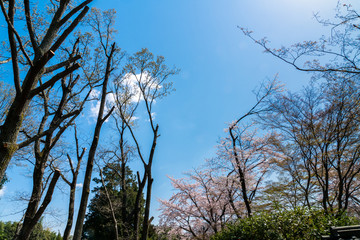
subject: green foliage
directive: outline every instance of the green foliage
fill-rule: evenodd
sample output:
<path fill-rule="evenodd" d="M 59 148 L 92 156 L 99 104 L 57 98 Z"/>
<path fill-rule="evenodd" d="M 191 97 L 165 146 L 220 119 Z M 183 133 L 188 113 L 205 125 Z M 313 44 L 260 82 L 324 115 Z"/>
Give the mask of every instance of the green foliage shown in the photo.
<path fill-rule="evenodd" d="M 347 216 L 345 213 L 339 216 L 327 215 L 321 210 L 310 210 L 303 208 L 297 208 L 293 210 L 276 210 L 272 212 L 263 212 L 252 217 L 238 220 L 236 223 L 228 225 L 225 230 L 215 235 L 210 239 L 215 240 L 251 240 L 255 239 L 274 240 L 305 240 L 320 239 L 320 236 L 328 234 L 330 226 L 341 226 L 358 224 L 360 220 Z"/>
<path fill-rule="evenodd" d="M 120 239 L 124 238 L 125 239 L 131 238 L 133 231 L 134 216 L 133 216 L 132 212 L 134 208 L 137 191 L 137 186 L 135 178 L 130 168 L 126 167 L 125 177 L 125 187 L 122 186 L 121 181 L 121 169 L 120 164 L 112 164 L 111 167 L 107 167 L 103 168 L 104 181 L 110 196 L 114 208 L 115 214 L 118 224 L 118 232 Z M 83 237 L 88 240 L 105 239 L 115 239 L 114 232 L 113 222 L 108 200 L 105 194 L 104 188 L 102 185 L 94 189 L 95 194 L 94 198 L 90 201 L 89 209 L 84 226 Z M 123 189 L 125 189 L 126 197 L 126 203 L 123 202 Z M 101 179 L 94 178 L 94 182 L 101 184 Z M 125 212 L 123 207 L 125 203 Z M 143 206 L 144 200 L 143 199 L 142 204 Z"/>
<path fill-rule="evenodd" d="M 12 239 L 16 230 L 17 223 L 9 222 L 0 222 L 0 240 L 8 240 Z"/>
<path fill-rule="evenodd" d="M 62 239 L 61 235 L 44 228 L 41 222 L 35 226 L 35 227 L 30 237 L 31 240 L 62 240 Z M 1 222 L 0 220 L 0 240 L 12 240 L 15 234 L 18 223 L 16 222 Z"/>

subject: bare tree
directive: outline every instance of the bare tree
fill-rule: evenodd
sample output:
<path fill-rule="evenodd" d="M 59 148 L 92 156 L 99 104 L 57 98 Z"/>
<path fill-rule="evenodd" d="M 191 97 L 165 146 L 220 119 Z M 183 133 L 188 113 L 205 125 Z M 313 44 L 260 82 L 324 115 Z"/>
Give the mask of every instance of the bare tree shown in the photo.
<path fill-rule="evenodd" d="M 35 159 L 33 175 L 33 187 L 32 192 L 25 215 L 24 221 L 18 235 L 14 239 L 28 239 L 34 227 L 40 218 L 49 203 L 57 181 L 60 176 L 60 171 L 56 168 L 44 199 L 40 207 L 39 207 L 46 185 L 44 185 L 44 176 L 45 170 L 48 166 L 49 162 L 49 157 L 53 148 L 54 148 L 67 128 L 72 125 L 83 109 L 92 89 L 87 89 L 87 92 L 82 100 L 77 100 L 86 88 L 81 87 L 76 91 L 74 88 L 80 77 L 79 75 L 70 74 L 69 77 L 64 76 L 61 80 L 61 89 L 62 93 L 60 99 L 56 99 L 56 96 L 52 96 L 53 86 L 43 90 L 39 95 L 44 113 L 42 117 L 37 131 L 37 135 L 33 136 L 28 136 L 28 139 L 18 145 L 20 148 L 25 146 L 34 139 L 34 155 Z M 78 41 L 76 41 L 72 52 L 69 57 L 70 58 L 77 54 L 77 47 Z M 42 132 L 44 136 L 38 137 Z M 70 64 L 69 68 L 73 67 Z"/>
<path fill-rule="evenodd" d="M 358 35 L 360 28 L 360 15 L 349 3 L 340 3 L 343 1 L 338 1 L 335 14 L 334 20 L 322 19 L 319 14 L 315 14 L 316 20 L 325 27 L 330 27 L 330 33 L 328 37 L 324 36 L 317 40 L 305 41 L 296 43 L 289 47 L 273 48 L 269 46 L 269 41 L 265 38 L 259 40 L 254 37 L 252 31 L 239 27 L 243 32 L 247 36 L 257 44 L 263 47 L 266 52 L 287 63 L 300 71 L 316 73 L 316 77 L 334 77 L 338 74 L 342 74 L 347 77 L 351 77 L 356 78 L 360 72 L 359 43 Z"/>
<path fill-rule="evenodd" d="M 34 97 L 40 94 L 60 80 L 80 67 L 80 64 L 73 64 L 81 57 L 77 54 L 71 58 L 55 63 L 51 60 L 59 48 L 84 17 L 89 9 L 87 6 L 93 0 L 87 0 L 74 7 L 70 5 L 71 0 L 50 1 L 50 11 L 48 15 L 50 24 L 43 28 L 47 30 L 41 35 L 41 29 L 37 29 L 32 13 L 29 0 L 24 0 L 24 6 L 21 13 L 26 21 L 26 28 L 28 36 L 24 38 L 31 40 L 26 47 L 15 22 L 15 16 L 17 8 L 14 0 L 5 1 L 1 0 L 0 6 L 8 28 L 8 42 L 10 46 L 12 68 L 13 70 L 13 80 L 16 93 L 1 128 L 0 137 L 0 180 L 4 175 L 7 167 L 14 153 L 19 147 L 17 143 L 18 135 L 22 125 L 25 113 Z M 21 79 L 20 66 L 23 62 L 25 70 L 24 79 Z M 45 135 L 41 132 L 33 140 L 32 142 Z M 53 75 L 45 78 L 45 73 L 56 73 Z M 67 67 L 61 71 L 62 67 Z"/>
<path fill-rule="evenodd" d="M 357 198 L 359 186 L 357 182 L 360 170 L 359 145 L 359 129 L 358 125 L 359 99 L 359 89 L 356 83 L 347 79 L 336 78 L 317 87 L 313 86 L 308 88 L 301 94 L 290 94 L 279 95 L 271 104 L 272 110 L 263 120 L 268 126 L 278 130 L 282 137 L 282 142 L 276 146 L 286 157 L 277 164 L 286 171 L 294 182 L 299 186 L 305 198 L 305 205 L 310 206 L 319 203 L 327 213 L 340 213 L 348 209 L 352 197 Z"/>
<path fill-rule="evenodd" d="M 116 89 L 116 106 L 120 114 L 121 121 L 125 123 L 134 142 L 137 153 L 144 167 L 144 173 L 142 179 L 139 172 L 137 172 L 139 187 L 134 212 L 135 219 L 134 224 L 134 230 L 136 234 L 135 239 L 139 239 L 139 227 L 140 201 L 146 184 L 147 184 L 145 202 L 145 214 L 142 229 L 141 239 L 146 239 L 150 222 L 150 213 L 151 191 L 153 180 L 151 170 L 157 143 L 159 126 L 155 124 L 154 117 L 153 106 L 156 101 L 170 93 L 172 89 L 172 84 L 168 78 L 177 73 L 177 69 L 169 69 L 164 62 L 164 58 L 160 56 L 156 58 L 146 49 L 142 50 L 129 57 L 129 61 L 124 70 L 125 75 L 115 83 Z M 135 118 L 135 113 L 141 103 L 144 105 L 152 134 L 152 142 L 147 157 L 141 147 L 138 136 L 135 131 L 133 122 Z"/>
<path fill-rule="evenodd" d="M 63 238 L 64 240 L 68 240 L 70 237 L 70 235 L 73 223 L 74 214 L 75 196 L 77 184 L 77 180 L 82 160 L 86 150 L 86 148 L 82 148 L 81 152 L 80 150 L 79 141 L 77 134 L 77 130 L 75 125 L 74 130 L 74 134 L 76 150 L 76 156 L 77 160 L 76 165 L 75 167 L 73 161 L 69 154 L 67 154 L 67 159 L 70 167 L 70 171 L 72 176 L 72 180 L 68 180 L 64 174 L 60 173 L 61 177 L 70 188 L 69 200 L 68 213 L 67 223 L 63 234 Z"/>
<path fill-rule="evenodd" d="M 90 190 L 91 177 L 97 148 L 99 141 L 101 128 L 103 124 L 109 117 L 115 108 L 113 107 L 105 114 L 108 91 L 108 85 L 114 70 L 116 70 L 123 55 L 118 47 L 117 48 L 115 43 L 111 43 L 114 31 L 113 27 L 115 15 L 114 11 L 106 11 L 102 13 L 96 9 L 92 9 L 92 13 L 87 22 L 88 24 L 98 36 L 99 45 L 95 50 L 96 55 L 95 59 L 97 68 L 100 69 L 100 78 L 104 80 L 101 85 L 101 97 L 97 119 L 93 139 L 89 151 L 85 176 L 84 178 L 82 194 L 73 239 L 76 240 L 80 240 L 81 238 L 86 209 Z M 106 62 L 105 67 L 102 63 L 102 60 Z"/>

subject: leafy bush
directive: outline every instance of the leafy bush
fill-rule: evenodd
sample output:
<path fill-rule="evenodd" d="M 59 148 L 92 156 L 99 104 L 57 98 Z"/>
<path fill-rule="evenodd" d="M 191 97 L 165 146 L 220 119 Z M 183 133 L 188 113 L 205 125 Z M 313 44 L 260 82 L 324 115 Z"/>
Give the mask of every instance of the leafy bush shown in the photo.
<path fill-rule="evenodd" d="M 31 240 L 62 240 L 61 235 L 44 228 L 41 222 L 39 222 L 35 227 L 30 237 Z M 0 221 L 0 240 L 9 240 L 13 239 L 18 223 L 14 222 L 4 222 Z"/>
<path fill-rule="evenodd" d="M 299 240 L 303 239 L 305 240 L 320 239 L 322 234 L 323 235 L 329 234 L 329 228 L 332 226 L 341 226 L 358 224 L 360 220 L 350 217 L 345 214 L 338 216 L 331 214 L 326 214 L 321 210 L 310 210 L 303 208 L 299 208 L 292 210 L 276 210 L 272 212 L 265 212 L 255 215 L 250 218 L 240 219 L 236 223 L 228 225 L 225 230 L 213 236 L 211 240 L 254 240 L 258 239 L 275 240 L 280 240 L 284 239 L 289 240 Z"/>

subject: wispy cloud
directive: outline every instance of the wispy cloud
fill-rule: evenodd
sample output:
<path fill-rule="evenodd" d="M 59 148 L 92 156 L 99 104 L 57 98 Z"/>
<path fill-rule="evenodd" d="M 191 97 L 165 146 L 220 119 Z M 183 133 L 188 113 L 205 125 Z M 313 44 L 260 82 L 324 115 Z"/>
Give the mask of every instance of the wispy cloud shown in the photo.
<path fill-rule="evenodd" d="M 76 185 L 77 188 L 82 188 L 83 187 L 83 183 L 79 183 L 77 184 Z"/>

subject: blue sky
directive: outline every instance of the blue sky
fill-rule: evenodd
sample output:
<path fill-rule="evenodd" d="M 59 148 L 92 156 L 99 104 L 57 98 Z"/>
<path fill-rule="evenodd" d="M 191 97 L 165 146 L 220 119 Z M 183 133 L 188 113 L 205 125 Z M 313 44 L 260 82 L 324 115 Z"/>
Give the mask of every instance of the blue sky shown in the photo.
<path fill-rule="evenodd" d="M 206 158 L 214 156 L 217 141 L 223 136 L 226 125 L 247 111 L 255 101 L 252 90 L 267 78 L 271 79 L 279 72 L 279 80 L 292 90 L 299 89 L 308 83 L 310 75 L 296 70 L 268 54 L 264 54 L 262 49 L 241 33 L 237 26 L 245 27 L 254 31 L 254 36 L 258 38 L 267 37 L 274 48 L 305 40 L 312 40 L 330 32 L 314 20 L 313 14 L 317 12 L 326 18 L 333 15 L 338 0 L 174 0 L 109 0 L 105 1 L 95 0 L 91 5 L 102 9 L 115 8 L 117 15 L 116 27 L 118 31 L 116 42 L 124 50 L 133 53 L 145 47 L 155 54 L 164 56 L 169 66 L 175 66 L 181 69 L 181 73 L 173 78 L 176 92 L 155 104 L 156 120 L 159 124 L 161 136 L 159 140 L 153 170 L 154 180 L 152 202 L 152 214 L 158 216 L 156 198 L 166 199 L 172 194 L 172 187 L 166 176 L 181 177 L 182 173 L 202 164 Z M 19 215 L 8 215 L 19 210 L 16 202 L 10 202 L 18 192 L 29 191 L 32 180 L 19 175 L 25 172 L 13 167 L 9 171 L 11 181 L 7 184 L 1 201 L 0 220 L 19 220 Z M 51 206 L 52 210 L 61 209 L 66 214 L 65 205 L 67 198 L 58 191 L 56 198 Z M 112 138 L 107 130 L 101 137 L 105 139 Z M 62 230 L 62 226 L 58 224 L 50 226 Z M 354 5 L 356 1 L 343 1 Z M 134 171 L 138 165 L 133 163 Z"/>

